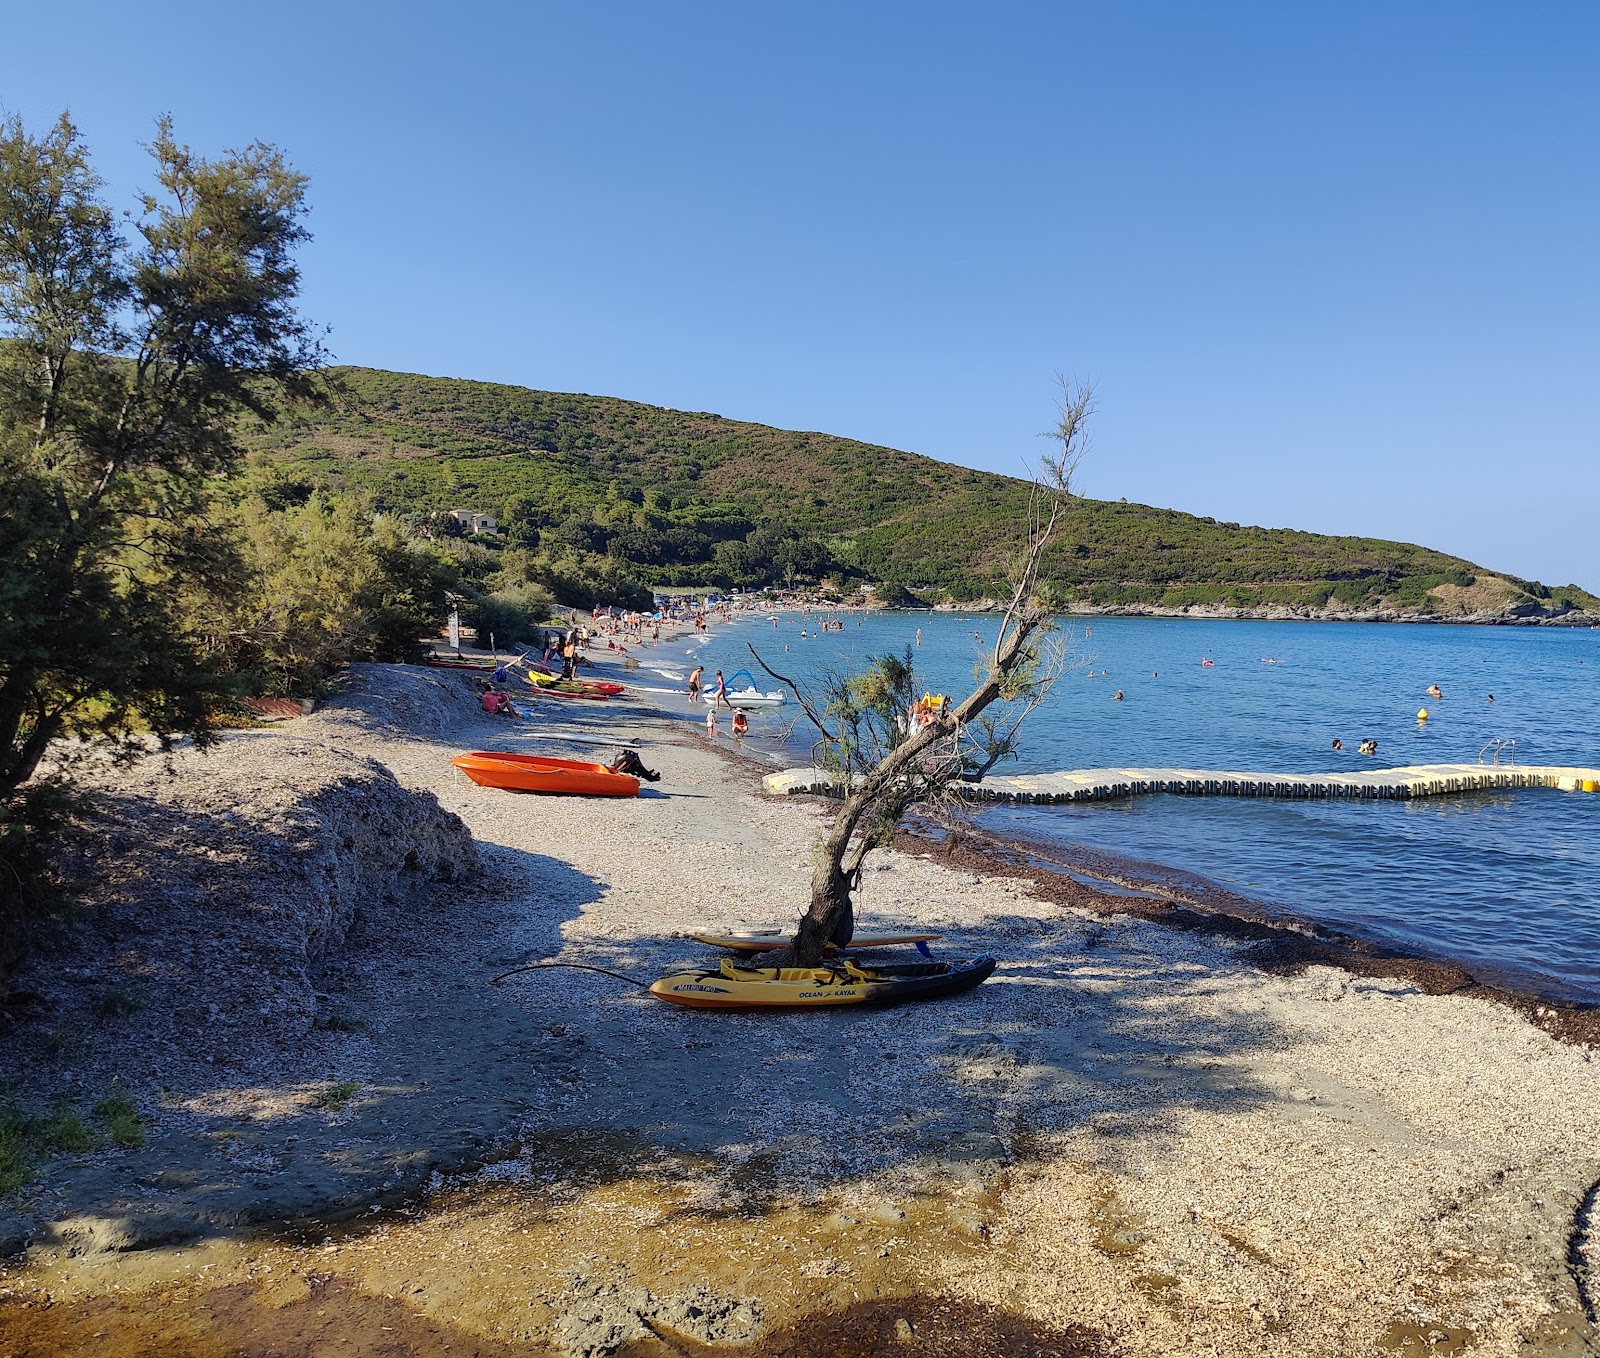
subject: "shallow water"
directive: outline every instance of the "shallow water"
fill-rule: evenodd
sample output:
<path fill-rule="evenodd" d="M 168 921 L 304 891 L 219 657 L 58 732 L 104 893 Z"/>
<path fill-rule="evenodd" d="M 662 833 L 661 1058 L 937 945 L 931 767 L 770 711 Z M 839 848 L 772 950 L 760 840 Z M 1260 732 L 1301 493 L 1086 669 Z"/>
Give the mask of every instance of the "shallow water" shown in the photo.
<path fill-rule="evenodd" d="M 1600 632 L 1569 629 L 1096 618 L 1066 621 L 1073 662 L 1049 703 L 1029 720 L 1016 772 L 1118 766 L 1301 772 L 1494 759 L 1490 742 L 1513 741 L 1516 762 L 1600 767 Z M 1083 843 L 1198 874 L 1289 915 L 1308 917 L 1556 996 L 1600 1002 L 1600 796 L 1531 790 L 1400 802 L 1300 802 L 1159 796 L 1079 806 L 994 808 L 982 816 L 991 829 Z M 776 625 L 755 617 L 718 630 L 702 646 L 664 645 L 638 657 L 665 687 L 684 672 L 687 651 L 712 672 L 755 668 L 747 642 L 775 669 L 804 682 L 827 668 L 852 669 L 864 655 L 911 648 L 925 687 L 959 696 L 970 686 L 978 640 L 992 642 L 997 619 L 983 615 L 846 615 L 844 632 L 819 633 L 813 619 L 787 613 Z M 755 713 L 751 741 L 779 763 L 804 762 L 813 738 L 774 713 Z M 1353 753 L 1366 737 L 1380 742 L 1375 760 Z"/>

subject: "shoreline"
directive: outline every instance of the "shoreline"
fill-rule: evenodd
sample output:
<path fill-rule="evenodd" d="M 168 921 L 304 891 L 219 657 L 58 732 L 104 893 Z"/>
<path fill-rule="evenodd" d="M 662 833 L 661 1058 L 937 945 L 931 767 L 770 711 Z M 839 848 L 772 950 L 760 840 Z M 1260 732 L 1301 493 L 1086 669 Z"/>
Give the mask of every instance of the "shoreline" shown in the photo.
<path fill-rule="evenodd" d="M 1196 874 L 1118 859 L 1114 867 L 1092 849 L 1075 850 L 1071 843 L 997 835 L 971 823 L 959 827 L 952 846 L 948 832 L 929 834 L 918 827 L 902 828 L 894 839 L 897 850 L 1029 882 L 1047 899 L 1105 916 L 1127 915 L 1186 932 L 1194 931 L 1254 945 L 1249 956 L 1264 972 L 1295 975 L 1314 965 L 1333 966 L 1360 976 L 1407 980 L 1429 995 L 1461 995 L 1506 1007 L 1561 1042 L 1600 1049 L 1600 1004 L 1549 996 L 1504 977 L 1480 980 L 1466 964 L 1447 958 L 1433 958 L 1333 927 L 1312 918 L 1267 909 L 1262 903 L 1219 887 L 1193 891 Z M 1075 873 L 1098 879 L 1119 889 L 1114 895 L 1079 881 Z M 1181 877 L 1189 886 L 1174 885 Z"/>
<path fill-rule="evenodd" d="M 694 926 L 781 922 L 801 910 L 822 808 L 754 790 L 755 762 L 655 703 L 529 704 L 535 715 L 512 726 L 476 713 L 461 675 L 369 665 L 327 712 L 178 759 L 139 787 L 221 824 L 199 793 L 237 796 L 239 772 L 285 781 L 292 806 L 313 766 L 340 795 L 307 830 L 334 847 L 385 777 L 445 829 L 459 815 L 475 840 L 483 874 L 399 900 L 357 899 L 351 932 L 314 967 L 316 1027 L 249 1062 L 168 1061 L 147 1147 L 54 1163 L 29 1197 L 55 1224 L 0 1281 L 0 1318 L 43 1354 L 103 1331 L 102 1353 L 184 1331 L 206 1358 L 242 1333 L 280 1335 L 283 1353 L 309 1353 L 340 1324 L 379 1318 L 416 1353 L 639 1354 L 652 1332 L 736 1354 L 805 1352 L 857 1316 L 870 1343 L 894 1344 L 899 1320 L 933 1344 L 944 1314 L 989 1346 L 928 1348 L 947 1353 L 1277 1354 L 1342 1355 L 1457 1333 L 1472 1354 L 1581 1353 L 1600 1252 L 1583 1212 L 1600 1170 L 1589 1127 L 1600 1086 L 1591 1056 L 1508 1010 L 1314 962 L 1276 974 L 1252 960 L 1253 940 L 1138 919 L 1124 897 L 1060 902 L 1021 868 L 889 849 L 868 859 L 861 914 L 886 921 L 913 911 L 953 950 L 994 950 L 1003 968 L 970 996 L 920 1007 L 836 1015 L 711 1016 L 677 1010 L 585 972 L 552 970 L 497 988 L 483 978 L 534 956 L 652 975 L 706 952 L 683 937 Z M 517 799 L 467 784 L 448 767 L 450 751 L 512 737 L 524 747 L 635 741 L 664 779 L 637 800 Z M 225 1032 L 248 998 L 213 991 L 208 1033 Z M 317 1102 L 346 1084 L 356 1086 L 337 1110 Z"/>

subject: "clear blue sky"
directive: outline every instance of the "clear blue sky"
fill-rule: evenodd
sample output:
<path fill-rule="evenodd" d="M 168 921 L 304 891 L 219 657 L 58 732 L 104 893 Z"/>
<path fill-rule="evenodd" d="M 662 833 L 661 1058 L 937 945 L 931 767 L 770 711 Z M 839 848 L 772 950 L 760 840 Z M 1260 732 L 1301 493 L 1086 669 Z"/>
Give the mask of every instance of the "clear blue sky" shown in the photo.
<path fill-rule="evenodd" d="M 304 252 L 305 304 L 343 362 L 618 396 L 881 442 L 972 465 L 1017 472 L 1051 421 L 1054 373 L 1092 379 L 1102 404 L 1084 490 L 1238 521 L 1418 540 L 1516 574 L 1600 589 L 1600 7 L 1587 0 L 1515 3 L 718 4 L 79 4 L 69 26 L 45 6 L 10 6 L 0 53 L 0 105 L 39 126 L 70 107 L 120 201 L 132 201 L 154 115 L 170 110 L 181 137 L 208 153 L 257 138 L 279 143 L 312 179 L 314 243 Z"/>

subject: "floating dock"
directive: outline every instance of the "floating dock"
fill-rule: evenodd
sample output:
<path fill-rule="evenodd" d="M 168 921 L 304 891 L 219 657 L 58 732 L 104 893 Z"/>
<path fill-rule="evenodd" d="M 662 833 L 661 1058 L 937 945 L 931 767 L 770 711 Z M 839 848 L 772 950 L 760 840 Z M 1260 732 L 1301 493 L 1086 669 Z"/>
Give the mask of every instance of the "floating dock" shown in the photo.
<path fill-rule="evenodd" d="M 1447 764 L 1303 774 L 1137 768 L 1104 768 L 1026 775 L 990 776 L 979 782 L 957 786 L 971 800 L 1047 804 L 1119 799 L 1155 793 L 1195 796 L 1267 797 L 1293 799 L 1399 800 L 1503 789 L 1542 787 L 1569 791 L 1600 792 L 1600 770 L 1554 766 Z M 769 793 L 841 796 L 843 781 L 838 774 L 819 768 L 795 768 L 765 776 L 764 787 Z"/>

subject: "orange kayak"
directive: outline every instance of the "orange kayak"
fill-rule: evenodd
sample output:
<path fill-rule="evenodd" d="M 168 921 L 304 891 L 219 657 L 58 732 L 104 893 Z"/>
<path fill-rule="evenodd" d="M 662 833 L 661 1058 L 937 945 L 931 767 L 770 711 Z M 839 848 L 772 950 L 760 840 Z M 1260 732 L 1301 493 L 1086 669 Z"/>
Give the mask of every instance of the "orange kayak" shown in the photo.
<path fill-rule="evenodd" d="M 615 772 L 605 765 L 522 754 L 498 752 L 474 752 L 456 757 L 451 763 L 478 785 L 513 790 L 591 796 L 634 797 L 639 792 L 639 779 Z"/>

